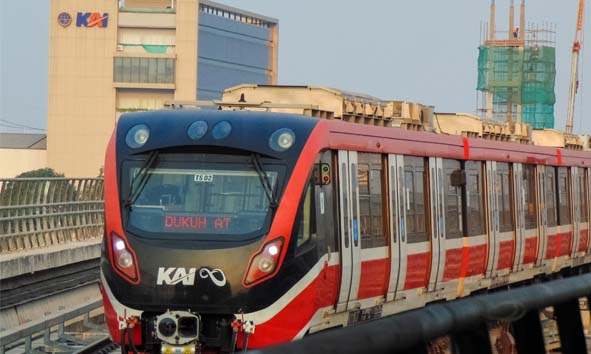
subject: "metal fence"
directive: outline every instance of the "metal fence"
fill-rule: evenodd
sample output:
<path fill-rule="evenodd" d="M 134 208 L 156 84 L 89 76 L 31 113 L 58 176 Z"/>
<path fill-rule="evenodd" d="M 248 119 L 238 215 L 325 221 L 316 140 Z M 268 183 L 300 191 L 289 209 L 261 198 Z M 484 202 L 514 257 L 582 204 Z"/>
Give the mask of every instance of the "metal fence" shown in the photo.
<path fill-rule="evenodd" d="M 97 178 L 20 178 L 18 179 L 0 179 L 0 253 L 8 253 L 18 251 L 45 247 L 94 238 L 101 237 L 103 233 L 104 218 L 103 199 L 103 179 Z"/>
<path fill-rule="evenodd" d="M 319 333 L 298 341 L 249 352 L 253 354 L 322 354 L 401 353 L 425 354 L 430 353 L 491 354 L 500 352 L 525 354 L 546 353 L 548 339 L 543 327 L 540 313 L 551 307 L 551 320 L 555 321 L 561 354 L 587 354 L 585 334 L 581 316 L 581 310 L 589 311 L 589 306 L 580 309 L 579 299 L 586 299 L 588 304 L 591 294 L 591 274 L 586 274 L 484 295 L 474 296 L 450 302 L 435 304 L 422 308 L 347 328 Z M 500 350 L 498 342 L 491 343 L 490 325 L 501 322 L 506 323 L 510 339 L 503 345 L 506 349 Z M 443 337 L 449 338 L 449 347 L 445 350 L 433 347 L 431 341 Z M 495 343 L 496 350 L 491 349 Z"/>

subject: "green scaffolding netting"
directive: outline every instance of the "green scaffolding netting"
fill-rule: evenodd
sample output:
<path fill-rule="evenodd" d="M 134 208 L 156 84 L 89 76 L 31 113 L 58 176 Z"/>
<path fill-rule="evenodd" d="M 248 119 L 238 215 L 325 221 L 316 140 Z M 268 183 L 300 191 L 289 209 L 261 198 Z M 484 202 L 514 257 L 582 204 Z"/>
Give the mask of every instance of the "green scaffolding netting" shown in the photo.
<path fill-rule="evenodd" d="M 477 89 L 484 92 L 493 93 L 494 109 L 506 106 L 521 105 L 523 121 L 538 129 L 554 127 L 554 106 L 556 98 L 554 91 L 556 69 L 555 68 L 555 48 L 549 47 L 511 47 L 481 46 L 479 50 L 478 67 L 478 78 Z M 500 114 L 502 118 L 502 109 Z"/>

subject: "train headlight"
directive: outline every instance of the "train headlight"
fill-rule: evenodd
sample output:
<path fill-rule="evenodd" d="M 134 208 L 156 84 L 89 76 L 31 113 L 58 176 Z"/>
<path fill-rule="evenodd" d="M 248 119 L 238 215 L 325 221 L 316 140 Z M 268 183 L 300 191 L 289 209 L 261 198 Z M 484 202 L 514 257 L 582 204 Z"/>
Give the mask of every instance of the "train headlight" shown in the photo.
<path fill-rule="evenodd" d="M 193 123 L 189 126 L 187 133 L 189 137 L 193 140 L 198 140 L 202 138 L 207 132 L 208 130 L 208 125 L 206 121 L 201 120 Z"/>
<path fill-rule="evenodd" d="M 134 126 L 130 128 L 126 136 L 126 143 L 130 148 L 134 149 L 142 147 L 148 140 L 150 135 L 150 131 L 148 127 L 144 124 L 140 124 Z"/>
<path fill-rule="evenodd" d="M 258 263 L 258 269 L 262 272 L 264 273 L 268 273 L 274 269 L 275 264 L 272 258 L 268 257 L 261 257 Z"/>
<path fill-rule="evenodd" d="M 253 256 L 246 273 L 244 280 L 244 285 L 248 287 L 263 280 L 273 274 L 273 272 L 277 269 L 277 265 L 280 257 L 283 244 L 283 237 L 269 242 L 263 247 L 263 249 Z"/>
<path fill-rule="evenodd" d="M 113 257 L 113 266 L 122 273 L 127 278 L 133 282 L 139 281 L 138 277 L 138 273 L 137 266 L 134 261 L 135 257 L 132 250 L 126 243 L 123 238 L 119 236 L 112 232 L 111 238 Z"/>
<path fill-rule="evenodd" d="M 230 123 L 226 121 L 221 121 L 214 126 L 212 130 L 212 136 L 217 140 L 225 138 L 230 135 L 231 131 L 232 131 L 232 127 Z"/>
<path fill-rule="evenodd" d="M 274 150 L 280 152 L 287 150 L 292 147 L 295 141 L 295 133 L 290 129 L 286 128 L 282 128 L 275 131 L 271 136 L 269 142 L 269 146 Z"/>
<path fill-rule="evenodd" d="M 128 268 L 133 266 L 133 259 L 132 255 L 126 250 L 125 249 L 121 250 L 117 260 L 120 267 L 123 268 Z"/>

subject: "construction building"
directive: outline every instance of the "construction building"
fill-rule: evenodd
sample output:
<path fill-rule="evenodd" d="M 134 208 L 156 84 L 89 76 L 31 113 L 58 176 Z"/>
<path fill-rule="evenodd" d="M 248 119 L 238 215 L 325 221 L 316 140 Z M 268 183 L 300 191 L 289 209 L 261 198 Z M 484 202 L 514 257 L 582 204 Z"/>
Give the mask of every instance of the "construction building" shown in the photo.
<path fill-rule="evenodd" d="M 521 1 L 519 26 L 515 26 L 515 11 L 514 0 L 510 1 L 509 16 L 509 29 L 505 31 L 497 31 L 495 17 L 496 8 L 495 1 L 491 0 L 490 22 L 481 29 L 482 42 L 479 48 L 478 74 L 479 112 L 482 118 L 512 123 L 526 123 L 535 129 L 554 128 L 554 106 L 556 98 L 554 90 L 556 70 L 555 41 L 555 26 L 551 24 L 536 25 L 530 23 L 526 24 L 525 9 L 525 0 Z"/>
<path fill-rule="evenodd" d="M 70 177 L 98 176 L 104 163 L 104 152 L 117 118 L 123 113 L 141 110 L 162 108 L 165 100 L 219 99 L 224 88 L 244 83 L 275 84 L 277 77 L 278 20 L 204 0 L 52 0 L 50 10 L 50 44 L 48 110 L 47 166 Z"/>

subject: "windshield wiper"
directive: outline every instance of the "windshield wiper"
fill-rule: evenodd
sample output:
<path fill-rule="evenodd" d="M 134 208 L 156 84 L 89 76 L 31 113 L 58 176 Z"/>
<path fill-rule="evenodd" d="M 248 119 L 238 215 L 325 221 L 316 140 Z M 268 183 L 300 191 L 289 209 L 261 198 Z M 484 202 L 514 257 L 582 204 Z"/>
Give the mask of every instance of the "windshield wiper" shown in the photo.
<path fill-rule="evenodd" d="M 153 150 L 149 155 L 147 159 L 138 172 L 133 178 L 130 184 L 130 190 L 129 195 L 127 199 L 124 204 L 125 208 L 133 205 L 141 193 L 143 189 L 147 183 L 151 174 L 148 173 L 148 171 L 155 163 L 159 154 L 158 150 Z"/>
<path fill-rule="evenodd" d="M 252 154 L 251 157 L 253 165 L 259 177 L 262 186 L 269 201 L 269 206 L 274 209 L 278 207 L 278 203 L 273 193 L 272 187 L 267 175 L 263 170 L 261 161 L 260 160 L 260 156 L 257 154 Z"/>

